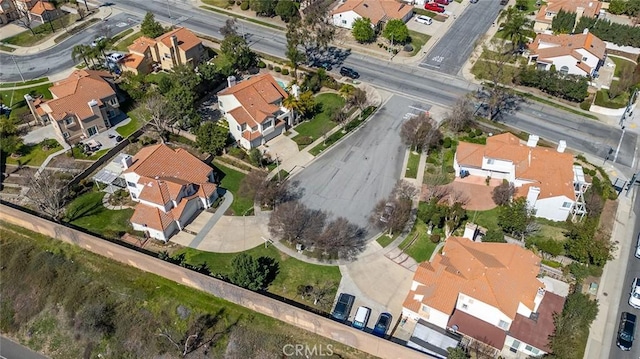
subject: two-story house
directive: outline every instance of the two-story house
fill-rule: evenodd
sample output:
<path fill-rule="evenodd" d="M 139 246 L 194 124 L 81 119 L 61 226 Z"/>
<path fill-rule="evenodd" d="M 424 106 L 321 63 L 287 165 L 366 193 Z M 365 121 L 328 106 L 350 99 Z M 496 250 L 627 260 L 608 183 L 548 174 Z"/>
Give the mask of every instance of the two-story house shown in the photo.
<path fill-rule="evenodd" d="M 546 32 L 551 30 L 552 22 L 554 18 L 560 10 L 567 12 L 576 14 L 576 24 L 581 17 L 585 17 L 594 18 L 600 15 L 602 4 L 600 1 L 594 0 L 549 0 L 541 5 L 534 21 L 534 31 L 539 32 Z"/>
<path fill-rule="evenodd" d="M 605 61 L 606 57 L 606 44 L 601 40 L 589 32 L 585 28 L 585 33 L 572 35 L 564 34 L 556 35 L 538 34 L 534 40 L 529 46 L 529 63 L 535 63 L 538 69 L 545 70 L 550 70 L 552 66 L 558 71 L 564 74 L 569 74 L 595 77 L 598 71 Z"/>
<path fill-rule="evenodd" d="M 32 20 L 36 20 L 42 23 L 56 19 L 61 16 L 64 15 L 64 11 L 55 7 L 51 2 L 45 1 L 38 1 L 29 9 L 28 15 Z"/>
<path fill-rule="evenodd" d="M 129 53 L 121 62 L 123 70 L 145 74 L 149 73 L 152 69 L 153 64 L 157 64 L 162 69 L 168 71 L 179 65 L 186 65 L 194 67 L 201 63 L 206 57 L 206 52 L 201 40 L 190 31 L 182 26 L 153 39 L 146 37 L 141 37 L 135 40 L 133 44 L 128 47 Z"/>
<path fill-rule="evenodd" d="M 19 10 L 17 9 L 13 0 L 0 0 L 0 25 L 6 24 L 19 18 L 20 14 Z"/>
<path fill-rule="evenodd" d="M 512 348 L 530 355 L 541 355 L 548 351 L 548 335 L 553 333 L 553 323 L 538 327 L 535 332 L 525 335 L 521 333 L 525 327 L 532 328 L 531 322 L 520 323 L 523 319 L 544 317 L 545 319 L 562 310 L 563 299 L 558 307 L 558 296 L 545 290 L 545 285 L 537 277 L 540 270 L 540 258 L 530 251 L 515 244 L 475 242 L 466 238 L 450 237 L 446 241 L 441 253 L 436 254 L 432 261 L 421 263 L 416 270 L 411 288 L 403 304 L 403 316 L 415 321 L 422 320 L 438 327 L 462 334 L 468 346 L 476 340 L 490 349 L 494 355 L 511 356 Z M 521 327 L 517 333 L 512 333 L 517 326 Z"/>
<path fill-rule="evenodd" d="M 332 19 L 335 26 L 351 29 L 355 20 L 362 18 L 366 18 L 370 19 L 373 27 L 380 30 L 388 20 L 395 19 L 400 19 L 406 23 L 413 15 L 413 6 L 405 3 L 392 0 L 347 0 L 339 3 L 341 4 L 331 12 Z"/>
<path fill-rule="evenodd" d="M 229 87 L 218 93 L 219 110 L 223 113 L 229 125 L 229 130 L 233 138 L 245 149 L 251 149 L 259 146 L 274 138 L 284 132 L 287 124 L 291 122 L 291 111 L 283 106 L 283 100 L 289 96 L 286 92 L 270 74 L 262 74 L 236 84 L 235 76 L 229 77 L 228 82 Z"/>
<path fill-rule="evenodd" d="M 123 175 L 132 200 L 138 202 L 130 221 L 134 230 L 142 231 L 149 237 L 167 242 L 174 233 L 181 230 L 192 220 L 199 210 L 211 207 L 218 196 L 213 169 L 185 150 L 179 148 L 175 150 L 163 144 L 142 148 L 134 157 L 126 156 L 123 160 L 124 171 Z"/>
<path fill-rule="evenodd" d="M 535 216 L 555 221 L 565 221 L 571 214 L 573 219 L 586 213 L 583 194 L 590 185 L 586 180 L 581 166 L 574 165 L 573 155 L 564 152 L 566 148 L 566 142 L 561 140 L 556 150 L 537 146 L 539 136 L 531 135 L 526 145 L 522 143 L 516 136 L 510 133 L 488 137 L 485 145 L 462 142 L 458 145 L 454 159 L 454 168 L 457 176 L 477 176 L 483 178 L 503 179 L 513 183 L 516 190 L 515 196 L 526 197 L 529 206 L 535 209 Z"/>
<path fill-rule="evenodd" d="M 42 123 L 51 122 L 56 133 L 61 142 L 73 144 L 104 131 L 111 126 L 110 120 L 120 113 L 118 100 L 112 75 L 105 71 L 83 70 L 76 70 L 67 78 L 56 83 L 49 89 L 54 99 L 43 102 L 41 99 L 34 99 L 28 95 L 24 96 L 34 117 Z"/>

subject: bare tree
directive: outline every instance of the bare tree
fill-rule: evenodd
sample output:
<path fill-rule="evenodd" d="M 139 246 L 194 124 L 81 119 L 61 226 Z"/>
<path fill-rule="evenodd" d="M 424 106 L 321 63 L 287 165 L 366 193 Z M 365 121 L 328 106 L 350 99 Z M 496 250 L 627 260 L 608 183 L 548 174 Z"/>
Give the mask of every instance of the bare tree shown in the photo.
<path fill-rule="evenodd" d="M 348 114 L 343 111 L 339 109 L 335 110 L 331 113 L 331 120 L 339 125 L 343 125 L 348 118 L 347 115 Z"/>
<path fill-rule="evenodd" d="M 65 212 L 64 206 L 69 194 L 69 189 L 68 182 L 69 176 L 65 171 L 59 170 L 54 171 L 50 171 L 45 174 L 44 172 L 39 174 L 35 173 L 29 177 L 27 197 L 36 207 L 39 211 L 50 217 L 57 222 L 61 220 Z"/>
<path fill-rule="evenodd" d="M 403 230 L 410 217 L 412 204 L 410 200 L 402 199 L 402 200 L 392 197 L 379 201 L 373 210 L 369 220 L 376 227 L 383 231 L 388 231 L 389 235 L 393 235 L 393 233 Z"/>
<path fill-rule="evenodd" d="M 240 184 L 239 192 L 246 197 L 251 198 L 261 206 L 270 208 L 274 208 L 278 204 L 297 199 L 301 194 L 298 188 L 298 182 L 293 182 L 286 179 L 277 180 L 277 178 L 267 179 L 267 172 L 262 170 L 252 170 L 244 178 Z"/>
<path fill-rule="evenodd" d="M 364 110 L 364 106 L 367 102 L 367 98 L 366 93 L 365 91 L 361 89 L 356 87 L 350 95 L 348 99 L 349 104 L 350 104 L 357 107 L 362 111 Z"/>
<path fill-rule="evenodd" d="M 221 320 L 221 312 L 214 314 L 207 314 L 201 315 L 192 322 L 180 339 L 173 339 L 179 337 L 173 335 L 166 329 L 161 329 L 158 336 L 166 338 L 177 350 L 182 358 L 206 345 L 210 345 L 220 339 L 227 334 L 231 328 L 224 328 Z"/>
<path fill-rule="evenodd" d="M 426 113 L 423 112 L 410 118 L 403 123 L 400 134 L 405 144 L 413 150 L 425 150 L 436 146 L 442 138 L 442 135 L 436 124 Z"/>
<path fill-rule="evenodd" d="M 403 200 L 409 200 L 413 201 L 413 200 L 419 191 L 414 185 L 409 182 L 401 179 L 397 181 L 392 193 L 394 197 Z"/>
<path fill-rule="evenodd" d="M 350 222 L 345 217 L 338 217 L 327 225 L 325 229 L 320 236 L 318 236 L 314 243 L 314 247 L 322 254 L 334 258 L 338 258 L 351 260 L 356 258 L 356 256 L 364 250 L 366 243 L 364 235 L 365 230 Z"/>
<path fill-rule="evenodd" d="M 310 294 L 313 299 L 313 305 L 319 305 L 322 307 L 328 307 L 332 304 L 333 300 L 333 296 L 331 296 L 338 287 L 338 283 L 326 281 L 317 281 L 312 287 Z"/>
<path fill-rule="evenodd" d="M 470 99 L 466 96 L 462 96 L 457 100 L 452 109 L 450 113 L 447 114 L 445 121 L 448 126 L 452 131 L 459 132 L 465 128 L 473 123 L 474 119 L 474 113 L 473 104 Z"/>
<path fill-rule="evenodd" d="M 33 25 L 31 17 L 29 15 L 28 11 L 26 10 L 22 7 L 18 6 L 17 1 L 18 0 L 11 0 L 12 3 L 18 14 L 18 18 L 15 21 L 15 22 L 31 31 L 32 35 L 36 35 L 33 29 Z"/>
<path fill-rule="evenodd" d="M 327 214 L 323 211 L 310 209 L 298 201 L 289 201 L 278 206 L 271 214 L 269 222 L 269 230 L 272 236 L 282 239 L 290 243 L 295 244 L 301 243 L 308 247 L 312 245 L 316 239 L 323 231 Z"/>
<path fill-rule="evenodd" d="M 148 124 L 150 124 L 160 136 L 163 143 L 165 142 L 170 127 L 176 119 L 175 116 L 171 110 L 168 102 L 162 95 L 154 94 L 145 99 L 143 105 L 143 114 Z"/>
<path fill-rule="evenodd" d="M 486 116 L 491 120 L 498 120 L 502 112 L 507 112 L 511 110 L 514 104 L 514 98 L 513 91 L 503 85 L 510 84 L 513 80 L 515 70 L 511 72 L 506 70 L 510 68 L 515 69 L 510 63 L 514 58 L 515 54 L 504 41 L 496 40 L 492 40 L 490 46 L 486 46 L 482 49 L 486 55 L 487 59 L 478 61 L 483 61 L 484 65 L 481 72 L 478 76 L 489 81 L 488 85 L 483 87 L 483 89 L 477 93 L 477 97 L 483 101 L 483 106 L 486 107 Z"/>
<path fill-rule="evenodd" d="M 229 35 L 237 35 L 237 28 L 238 30 L 237 22 L 235 18 L 229 18 L 225 21 L 225 25 L 219 30 L 220 34 L 226 37 Z"/>
<path fill-rule="evenodd" d="M 449 196 L 452 188 L 446 185 L 449 181 L 447 176 L 443 173 L 438 173 L 433 175 L 427 176 L 425 179 L 426 195 L 423 200 L 428 201 L 434 199 L 438 202 L 445 198 Z"/>
<path fill-rule="evenodd" d="M 510 182 L 505 180 L 498 186 L 493 189 L 492 194 L 492 198 L 495 203 L 500 206 L 509 203 L 515 191 L 514 185 Z"/>

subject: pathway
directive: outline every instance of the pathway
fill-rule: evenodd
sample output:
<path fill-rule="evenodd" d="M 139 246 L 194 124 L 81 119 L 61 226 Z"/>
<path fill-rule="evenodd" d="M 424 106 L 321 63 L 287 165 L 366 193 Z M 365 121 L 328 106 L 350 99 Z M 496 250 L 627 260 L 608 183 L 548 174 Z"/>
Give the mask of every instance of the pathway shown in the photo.
<path fill-rule="evenodd" d="M 230 191 L 226 191 L 223 197 L 225 199 L 216 210 L 216 212 L 202 228 L 188 246 L 188 247 L 193 248 L 197 248 L 201 244 L 205 237 L 211 230 L 229 208 L 234 199 L 233 195 Z"/>

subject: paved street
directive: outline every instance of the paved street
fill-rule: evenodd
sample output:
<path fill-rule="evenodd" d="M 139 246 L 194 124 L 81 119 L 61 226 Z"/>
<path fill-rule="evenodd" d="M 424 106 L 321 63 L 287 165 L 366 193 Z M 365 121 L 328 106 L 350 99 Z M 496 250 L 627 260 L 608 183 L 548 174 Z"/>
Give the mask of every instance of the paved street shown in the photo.
<path fill-rule="evenodd" d="M 320 209 L 345 217 L 356 224 L 365 228 L 369 227 L 368 217 L 377 202 L 389 195 L 400 175 L 405 152 L 399 133 L 404 114 L 412 110 L 408 106 L 422 107 L 426 105 L 394 94 L 362 128 L 321 156 L 294 178 L 304 190 L 302 201 L 311 208 Z"/>
<path fill-rule="evenodd" d="M 476 46 L 476 42 L 481 36 L 485 34 L 504 6 L 500 5 L 498 0 L 492 1 L 485 1 L 475 4 L 470 4 L 467 8 L 454 22 L 445 35 L 441 37 L 419 66 L 427 68 L 431 68 L 444 73 L 454 75 L 458 74 Z"/>
<path fill-rule="evenodd" d="M 8 339 L 3 336 L 0 336 L 0 359 L 47 359 L 47 357 L 35 352 L 28 348 L 14 342 Z"/>

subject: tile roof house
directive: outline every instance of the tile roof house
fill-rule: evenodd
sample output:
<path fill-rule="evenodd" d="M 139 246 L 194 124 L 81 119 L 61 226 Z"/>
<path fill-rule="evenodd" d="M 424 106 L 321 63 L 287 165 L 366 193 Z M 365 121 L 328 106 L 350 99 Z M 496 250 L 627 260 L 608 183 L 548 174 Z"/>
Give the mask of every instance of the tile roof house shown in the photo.
<path fill-rule="evenodd" d="M 558 13 L 560 10 L 564 10 L 565 12 L 576 13 L 576 22 L 582 17 L 594 18 L 599 16 L 602 6 L 602 2 L 595 0 L 550 0 L 541 5 L 539 10 L 534 20 L 534 31 L 539 32 L 543 32 L 551 30 L 551 26 L 553 19 Z"/>
<path fill-rule="evenodd" d="M 274 138 L 284 132 L 287 125 L 291 120 L 291 111 L 283 106 L 283 100 L 289 96 L 277 81 L 269 74 L 263 74 L 238 83 L 233 76 L 228 78 L 229 87 L 218 93 L 218 99 L 219 109 L 224 115 L 229 125 L 229 130 L 232 136 L 242 147 L 249 149 L 257 147 Z"/>
<path fill-rule="evenodd" d="M 516 187 L 516 196 L 526 197 L 529 205 L 536 210 L 535 216 L 555 221 L 565 221 L 570 214 L 583 216 L 586 212 L 583 195 L 590 185 L 585 179 L 582 167 L 574 164 L 573 155 L 565 152 L 566 143 L 561 141 L 556 150 L 537 146 L 538 136 L 531 135 L 526 145 L 522 143 L 516 136 L 510 133 L 506 133 L 488 137 L 485 145 L 462 142 L 458 145 L 454 159 L 454 168 L 457 176 L 471 175 L 486 178 L 506 179 Z"/>
<path fill-rule="evenodd" d="M 214 182 L 214 176 L 213 169 L 185 150 L 179 148 L 175 150 L 164 144 L 160 144 L 143 148 L 133 157 L 129 156 L 123 159 L 124 170 L 123 175 L 132 200 L 138 202 L 131 220 L 134 230 L 145 232 L 147 236 L 167 242 L 174 233 L 183 229 L 201 209 L 209 208 L 218 197 L 217 186 Z"/>
<path fill-rule="evenodd" d="M 20 11 L 17 9 L 13 0 L 0 0 L 0 25 L 6 24 L 19 18 L 20 16 Z"/>
<path fill-rule="evenodd" d="M 36 20 L 42 22 L 42 23 L 53 20 L 65 14 L 61 9 L 57 9 L 51 2 L 45 1 L 37 1 L 30 9 L 28 15 L 32 20 Z"/>
<path fill-rule="evenodd" d="M 362 18 L 369 18 L 374 27 L 381 29 L 388 20 L 395 19 L 400 19 L 406 23 L 413 15 L 413 6 L 405 3 L 392 0 L 346 0 L 337 7 L 333 9 L 331 13 L 333 20 L 333 25 L 341 27 L 351 29 L 355 20 Z"/>
<path fill-rule="evenodd" d="M 73 144 L 104 131 L 111 126 L 110 120 L 120 113 L 118 100 L 115 88 L 112 82 L 113 78 L 108 72 L 91 70 L 76 70 L 65 79 L 57 82 L 49 89 L 54 99 L 46 101 L 31 98 L 28 94 L 24 96 L 34 117 L 42 123 L 51 122 L 56 133 L 62 143 Z"/>
<path fill-rule="evenodd" d="M 530 251 L 515 244 L 475 242 L 466 238 L 451 237 L 446 240 L 442 253 L 437 253 L 431 262 L 424 262 L 419 265 L 414 276 L 411 288 L 403 304 L 403 316 L 415 320 L 423 320 L 439 327 L 464 335 L 467 343 L 478 342 L 492 350 L 496 356 L 499 352 L 504 357 L 510 357 L 508 348 L 504 349 L 508 335 L 513 336 L 512 330 L 525 318 L 545 318 L 545 325 L 537 327 L 537 331 L 526 336 L 517 334 L 516 338 L 542 353 L 548 352 L 546 339 L 553 331 L 553 324 L 550 329 L 546 323 L 547 313 L 542 314 L 542 303 L 549 294 L 544 289 L 544 284 L 537 277 L 540 270 L 540 258 Z"/>
<path fill-rule="evenodd" d="M 164 70 L 172 70 L 174 66 L 183 65 L 196 66 L 202 62 L 206 57 L 206 52 L 201 40 L 190 31 L 182 26 L 153 39 L 144 36 L 135 40 L 133 44 L 128 47 L 129 53 L 121 62 L 123 70 L 145 74 L 151 72 L 154 63 Z"/>
<path fill-rule="evenodd" d="M 14 2 L 15 6 L 16 6 L 17 10 L 25 14 L 29 13 L 27 12 L 40 0 L 15 0 L 15 2 L 11 0 L 8 1 L 13 2 Z"/>
<path fill-rule="evenodd" d="M 558 35 L 538 34 L 534 40 L 529 46 L 529 62 L 537 63 L 537 68 L 543 70 L 550 70 L 553 65 L 556 70 L 562 73 L 584 76 L 594 76 L 604 63 L 607 55 L 605 43 L 594 35 L 585 30 L 584 34 L 562 34 Z"/>

